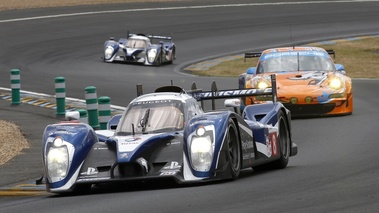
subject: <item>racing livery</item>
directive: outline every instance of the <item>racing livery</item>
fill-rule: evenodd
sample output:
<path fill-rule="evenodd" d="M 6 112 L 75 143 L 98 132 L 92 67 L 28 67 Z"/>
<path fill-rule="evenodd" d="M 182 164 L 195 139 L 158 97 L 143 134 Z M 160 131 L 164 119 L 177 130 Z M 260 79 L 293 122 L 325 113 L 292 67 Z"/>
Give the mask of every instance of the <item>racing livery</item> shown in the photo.
<path fill-rule="evenodd" d="M 114 37 L 112 37 L 104 43 L 104 53 L 102 58 L 104 62 L 112 62 L 117 61 L 122 62 L 137 63 L 147 65 L 153 65 L 158 66 L 164 63 L 172 64 L 176 57 L 176 48 L 171 36 L 145 35 L 147 34 L 132 34 L 128 32 L 127 34 L 127 38 L 121 38 L 116 42 Z"/>
<path fill-rule="evenodd" d="M 245 58 L 260 57 L 257 66 L 249 68 L 246 73 L 239 76 L 239 83 L 240 88 L 262 88 L 270 86 L 270 75 L 276 73 L 277 83 L 277 95 L 278 101 L 282 102 L 291 112 L 294 117 L 303 116 L 345 115 L 353 113 L 353 95 L 351 79 L 347 76 L 343 65 L 334 63 L 330 55 L 335 55 L 334 50 L 326 50 L 316 47 L 307 47 L 288 47 L 268 49 L 260 53 L 245 53 Z M 257 97 L 245 98 L 245 105 L 265 102 L 266 97 Z"/>
<path fill-rule="evenodd" d="M 251 89 L 215 91 L 201 91 L 197 90 L 185 91 L 179 87 L 173 86 L 158 88 L 155 93 L 147 94 L 139 96 L 130 103 L 121 116 L 118 115 L 112 119 L 108 130 L 95 130 L 87 124 L 76 121 L 67 121 L 49 125 L 45 129 L 43 136 L 43 160 L 47 190 L 56 193 L 74 192 L 81 190 L 89 190 L 93 184 L 106 183 L 116 181 L 141 180 L 164 178 L 170 178 L 180 183 L 190 183 L 224 179 L 236 179 L 243 168 L 252 168 L 256 169 L 269 168 L 281 169 L 287 166 L 289 157 L 297 154 L 297 145 L 292 142 L 291 129 L 291 114 L 280 102 L 276 102 L 275 97 L 271 103 L 248 106 L 240 113 L 240 96 L 271 95 L 276 92 L 269 87 L 263 90 Z M 199 101 L 232 98 L 225 100 L 225 105 L 229 110 L 213 110 L 205 113 L 199 105 Z M 110 127 L 118 120 L 116 130 Z"/>

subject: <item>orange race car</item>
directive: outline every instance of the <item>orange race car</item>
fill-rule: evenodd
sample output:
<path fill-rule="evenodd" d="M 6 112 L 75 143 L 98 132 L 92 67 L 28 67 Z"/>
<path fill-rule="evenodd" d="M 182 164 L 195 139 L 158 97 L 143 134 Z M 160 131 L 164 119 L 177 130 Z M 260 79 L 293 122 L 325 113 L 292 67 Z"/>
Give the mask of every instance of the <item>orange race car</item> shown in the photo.
<path fill-rule="evenodd" d="M 260 53 L 245 53 L 245 58 L 260 57 L 257 66 L 249 68 L 246 73 L 239 75 L 239 84 L 240 88 L 249 88 L 264 89 L 271 86 L 270 74 L 276 73 L 277 83 L 277 99 L 285 105 L 291 112 L 293 116 L 312 116 L 335 115 L 343 115 L 352 114 L 353 110 L 353 98 L 351 78 L 347 77 L 343 65 L 334 63 L 330 55 L 335 55 L 334 50 L 327 50 L 316 47 L 307 47 L 288 47 L 268 49 Z M 265 102 L 273 97 L 259 96 L 257 97 L 249 97 L 244 100 L 246 105 Z"/>

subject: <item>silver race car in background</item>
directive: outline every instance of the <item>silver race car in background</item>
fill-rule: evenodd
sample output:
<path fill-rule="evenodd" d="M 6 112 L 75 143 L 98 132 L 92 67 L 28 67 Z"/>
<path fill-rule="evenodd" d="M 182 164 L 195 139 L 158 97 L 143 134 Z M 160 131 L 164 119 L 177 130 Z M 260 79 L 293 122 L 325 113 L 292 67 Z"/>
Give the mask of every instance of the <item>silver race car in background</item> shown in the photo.
<path fill-rule="evenodd" d="M 172 64 L 175 59 L 176 48 L 171 36 L 164 36 L 141 34 L 135 34 L 127 32 L 127 38 L 120 38 L 117 42 L 114 37 L 112 37 L 104 43 L 103 62 L 112 62 L 117 61 L 122 62 L 137 63 L 147 65 L 153 65 L 158 66 L 164 63 Z"/>

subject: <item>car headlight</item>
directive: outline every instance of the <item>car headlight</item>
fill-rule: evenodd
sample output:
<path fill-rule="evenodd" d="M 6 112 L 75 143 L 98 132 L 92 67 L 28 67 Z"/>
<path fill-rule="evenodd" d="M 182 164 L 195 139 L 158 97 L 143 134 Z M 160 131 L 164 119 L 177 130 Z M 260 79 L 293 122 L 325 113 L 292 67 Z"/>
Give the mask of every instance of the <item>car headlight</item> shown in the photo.
<path fill-rule="evenodd" d="M 107 60 L 111 58 L 112 57 L 114 52 L 114 48 L 111 46 L 107 46 L 104 52 L 104 56 L 106 60 L 107 58 Z"/>
<path fill-rule="evenodd" d="M 194 170 L 203 172 L 205 171 L 209 171 L 212 163 L 214 148 L 213 138 L 214 128 L 210 127 L 211 126 L 205 127 L 200 126 L 196 131 L 191 140 L 190 148 L 190 152 L 191 162 Z"/>
<path fill-rule="evenodd" d="M 157 50 L 155 49 L 152 49 L 148 50 L 147 57 L 148 55 L 148 61 L 151 63 L 153 63 L 157 55 Z"/>
<path fill-rule="evenodd" d="M 63 139 L 59 137 L 58 137 L 54 139 L 54 140 L 51 147 L 48 150 L 48 152 L 46 157 L 47 171 L 48 177 L 52 183 L 61 180 L 66 177 L 68 171 L 69 163 L 69 152 L 67 147 L 64 143 Z"/>
<path fill-rule="evenodd" d="M 267 89 L 265 88 L 269 87 L 269 83 L 266 81 L 259 81 L 257 84 L 257 88 L 260 89 Z"/>
<path fill-rule="evenodd" d="M 340 78 L 335 77 L 333 78 L 329 81 L 329 87 L 334 90 L 338 90 L 342 88 L 343 84 L 343 83 Z"/>

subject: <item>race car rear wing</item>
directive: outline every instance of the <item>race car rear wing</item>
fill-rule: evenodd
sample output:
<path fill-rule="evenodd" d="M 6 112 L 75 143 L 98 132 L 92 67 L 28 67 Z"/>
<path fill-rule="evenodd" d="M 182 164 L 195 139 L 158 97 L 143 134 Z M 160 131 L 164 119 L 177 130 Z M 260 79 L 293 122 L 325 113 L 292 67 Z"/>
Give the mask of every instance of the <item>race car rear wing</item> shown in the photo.
<path fill-rule="evenodd" d="M 218 99 L 224 99 L 244 97 L 253 96 L 263 96 L 265 95 L 272 96 L 272 101 L 275 102 L 277 101 L 276 80 L 276 75 L 272 74 L 274 75 L 271 75 L 271 88 L 269 87 L 265 89 L 236 89 L 222 90 L 218 90 L 215 81 L 213 81 L 211 87 L 211 91 L 202 91 L 201 89 L 197 89 L 196 85 L 197 84 L 193 83 L 190 91 L 186 91 L 187 93 L 188 94 L 193 96 L 196 100 L 201 102 L 203 108 L 203 100 L 211 100 L 212 102 L 212 110 L 215 110 L 215 100 Z"/>
<path fill-rule="evenodd" d="M 263 54 L 260 52 L 247 52 L 248 53 L 245 53 L 244 57 L 244 61 L 245 63 L 247 58 L 252 58 L 259 57 Z M 326 51 L 329 55 L 333 55 L 334 59 L 335 57 L 335 51 L 333 50 L 326 50 Z"/>
<path fill-rule="evenodd" d="M 271 78 L 271 86 L 264 89 L 253 89 L 255 88 L 247 89 L 238 89 L 218 90 L 215 81 L 212 82 L 210 91 L 203 91 L 202 89 L 198 89 L 195 83 L 193 83 L 190 90 L 185 90 L 178 86 L 174 86 L 171 80 L 171 86 L 164 86 L 156 89 L 155 92 L 167 92 L 186 93 L 191 96 L 196 100 L 200 102 L 203 109 L 204 109 L 204 105 L 203 100 L 212 100 L 212 110 L 215 110 L 215 100 L 220 99 L 238 98 L 242 97 L 257 96 L 271 96 L 273 102 L 277 102 L 277 94 L 276 79 L 276 75 L 272 73 Z M 137 84 L 136 87 L 137 92 L 137 96 L 141 96 L 143 93 L 143 89 L 141 84 Z"/>
<path fill-rule="evenodd" d="M 335 57 L 335 51 L 333 50 L 326 50 L 326 51 L 329 55 L 333 55 L 334 59 Z"/>
<path fill-rule="evenodd" d="M 138 35 L 147 37 L 151 39 L 169 40 L 172 40 L 172 36 L 167 36 L 153 35 L 141 33 L 130 33 L 128 30 L 127 33 L 127 38 L 128 38 L 134 35 Z"/>
<path fill-rule="evenodd" d="M 172 37 L 170 36 L 165 36 L 151 35 L 147 35 L 147 37 L 153 39 L 168 40 L 172 40 Z"/>
<path fill-rule="evenodd" d="M 246 62 L 246 58 L 251 58 L 260 57 L 262 53 L 260 52 L 247 52 L 249 53 L 245 53 L 244 58 L 244 62 Z"/>

